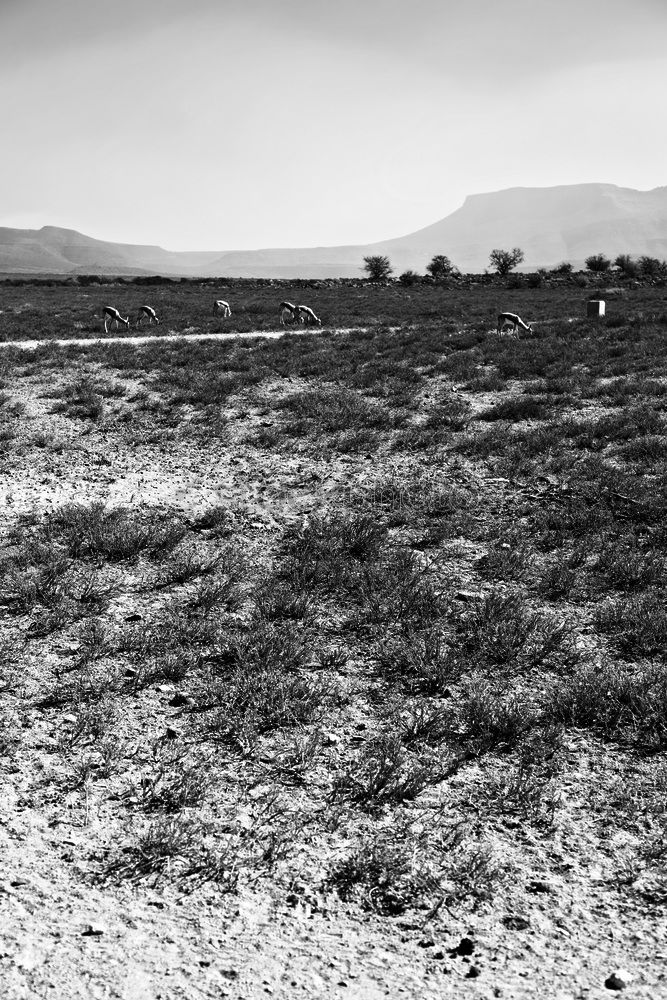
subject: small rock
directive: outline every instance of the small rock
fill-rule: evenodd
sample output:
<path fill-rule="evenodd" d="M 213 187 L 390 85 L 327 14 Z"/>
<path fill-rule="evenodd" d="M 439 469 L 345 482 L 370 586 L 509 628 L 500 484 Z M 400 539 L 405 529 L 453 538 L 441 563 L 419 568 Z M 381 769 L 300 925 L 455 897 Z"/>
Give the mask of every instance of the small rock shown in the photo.
<path fill-rule="evenodd" d="M 432 938 L 423 938 L 418 941 L 418 946 L 422 948 L 426 948 L 433 947 L 435 943 Z"/>
<path fill-rule="evenodd" d="M 475 978 L 480 975 L 480 971 L 478 967 L 471 965 L 466 974 L 465 978 Z"/>
<path fill-rule="evenodd" d="M 331 746 L 335 746 L 339 744 L 341 739 L 339 735 L 329 732 L 323 733 L 323 741 L 325 745 Z"/>
<path fill-rule="evenodd" d="M 172 727 L 167 726 L 165 733 L 166 738 L 171 740 L 176 739 L 180 736 L 180 732 Z"/>
<path fill-rule="evenodd" d="M 180 707 L 191 703 L 191 698 L 188 696 L 178 691 L 174 696 L 169 702 L 169 705 L 173 707 Z"/>
<path fill-rule="evenodd" d="M 450 950 L 450 955 L 453 957 L 466 957 L 473 954 L 475 945 L 472 939 L 468 937 L 463 937 L 455 948 Z"/>
<path fill-rule="evenodd" d="M 526 930 L 530 925 L 530 920 L 524 917 L 512 915 L 509 915 L 504 917 L 502 921 L 505 927 L 511 930 Z"/>
<path fill-rule="evenodd" d="M 101 936 L 106 932 L 106 928 L 102 924 L 98 923 L 88 923 L 82 931 L 82 936 Z"/>
<path fill-rule="evenodd" d="M 549 893 L 553 892 L 552 886 L 548 883 L 542 880 L 531 880 L 527 886 L 527 891 L 532 894 Z"/>
<path fill-rule="evenodd" d="M 481 592 L 476 591 L 464 590 L 458 590 L 455 595 L 457 599 L 468 602 L 482 600 L 483 596 Z"/>
<path fill-rule="evenodd" d="M 626 969 L 619 969 L 615 971 L 606 979 L 604 984 L 607 989 L 618 991 L 622 990 L 630 983 L 632 976 Z"/>
<path fill-rule="evenodd" d="M 142 615 L 135 613 L 125 617 L 125 622 L 132 623 L 130 622 L 142 621 Z"/>

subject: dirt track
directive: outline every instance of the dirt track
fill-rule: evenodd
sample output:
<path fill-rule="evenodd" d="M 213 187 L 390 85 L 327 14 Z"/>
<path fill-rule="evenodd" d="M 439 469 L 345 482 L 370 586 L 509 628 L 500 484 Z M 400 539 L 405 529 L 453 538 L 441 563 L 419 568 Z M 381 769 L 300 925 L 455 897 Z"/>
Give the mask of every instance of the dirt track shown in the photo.
<path fill-rule="evenodd" d="M 237 338 L 252 339 L 256 338 L 277 339 L 289 334 L 298 336 L 316 332 L 311 328 L 295 330 L 287 329 L 275 331 L 255 331 L 224 333 L 166 334 L 85 338 L 49 339 L 0 342 L 0 347 L 16 346 L 26 349 L 35 349 L 41 346 L 52 344 L 59 346 L 87 345 L 105 343 L 127 343 L 136 345 L 156 341 L 170 341 L 224 340 Z M 365 330 L 367 327 L 351 327 L 329 330 L 333 333 L 348 333 Z"/>

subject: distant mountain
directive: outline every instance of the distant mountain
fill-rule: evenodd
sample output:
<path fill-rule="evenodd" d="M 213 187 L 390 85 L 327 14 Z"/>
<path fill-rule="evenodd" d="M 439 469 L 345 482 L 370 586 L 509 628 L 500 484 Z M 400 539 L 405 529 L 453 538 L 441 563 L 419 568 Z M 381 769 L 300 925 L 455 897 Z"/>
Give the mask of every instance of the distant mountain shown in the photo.
<path fill-rule="evenodd" d="M 87 273 L 137 275 L 306 278 L 361 277 L 364 255 L 388 254 L 397 273 L 410 268 L 421 272 L 434 254 L 445 253 L 462 271 L 479 272 L 486 270 L 491 249 L 520 246 L 525 252 L 524 269 L 553 266 L 565 259 L 580 267 L 587 256 L 602 251 L 612 258 L 621 253 L 667 258 L 667 186 L 645 192 L 604 184 L 584 184 L 542 188 L 516 188 L 468 197 L 461 208 L 445 218 L 412 234 L 374 244 L 310 248 L 212 252 L 171 252 L 156 246 L 138 246 L 100 241 L 73 231 L 48 226 L 38 230 L 0 229 L 0 273 L 68 274 Z"/>

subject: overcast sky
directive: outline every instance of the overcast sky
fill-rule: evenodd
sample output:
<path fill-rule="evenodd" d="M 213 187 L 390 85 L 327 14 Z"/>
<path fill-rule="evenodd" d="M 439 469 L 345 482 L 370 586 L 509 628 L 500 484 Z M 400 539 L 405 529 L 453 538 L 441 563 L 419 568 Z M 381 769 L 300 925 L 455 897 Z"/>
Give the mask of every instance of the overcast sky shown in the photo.
<path fill-rule="evenodd" d="M 597 181 L 644 189 L 667 184 L 667 131 L 665 124 L 667 0 L 0 0 L 0 226 L 35 228 L 48 224 L 70 227 L 99 238 L 134 243 L 157 243 L 169 249 L 232 249 L 369 242 L 406 234 L 440 219 L 460 206 L 466 195 L 516 186 L 541 186 Z"/>

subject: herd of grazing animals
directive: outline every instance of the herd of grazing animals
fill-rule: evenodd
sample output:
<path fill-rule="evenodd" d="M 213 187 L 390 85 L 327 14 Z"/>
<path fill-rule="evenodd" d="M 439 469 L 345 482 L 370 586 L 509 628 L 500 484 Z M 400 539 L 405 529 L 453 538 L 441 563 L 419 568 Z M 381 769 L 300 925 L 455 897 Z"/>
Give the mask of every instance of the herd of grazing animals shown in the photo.
<path fill-rule="evenodd" d="M 304 325 L 322 325 L 322 321 L 309 306 L 303 304 L 295 305 L 287 301 L 280 303 L 279 312 L 281 325 L 288 323 L 298 323 Z M 128 329 L 130 328 L 129 316 L 124 319 L 119 310 L 112 306 L 105 306 L 103 310 L 104 333 L 108 332 L 110 322 L 115 324 L 117 330 L 120 323 Z M 140 305 L 136 323 L 138 328 L 146 318 L 151 326 L 155 322 L 158 326 L 160 321 L 154 308 L 148 305 Z M 230 304 L 224 300 L 215 300 L 212 313 L 225 319 L 232 316 Z"/>
<path fill-rule="evenodd" d="M 312 309 L 304 304 L 295 304 L 288 301 L 281 301 L 279 308 L 280 325 L 295 324 L 321 326 L 322 322 Z M 521 328 L 531 334 L 533 330 L 531 325 L 524 322 L 521 317 L 514 313 L 508 312 L 500 312 L 497 319 L 497 332 L 500 336 L 508 326 L 514 334 Z M 129 316 L 124 319 L 119 310 L 112 306 L 106 306 L 103 311 L 104 329 L 108 333 L 109 322 L 115 323 L 117 329 L 121 323 L 129 330 L 130 324 Z M 140 305 L 136 324 L 139 328 L 144 320 L 148 319 L 149 325 L 160 323 L 154 308 L 148 305 Z M 229 303 L 224 300 L 215 300 L 213 310 L 213 315 L 219 315 L 224 319 L 231 317 L 232 313 Z"/>

